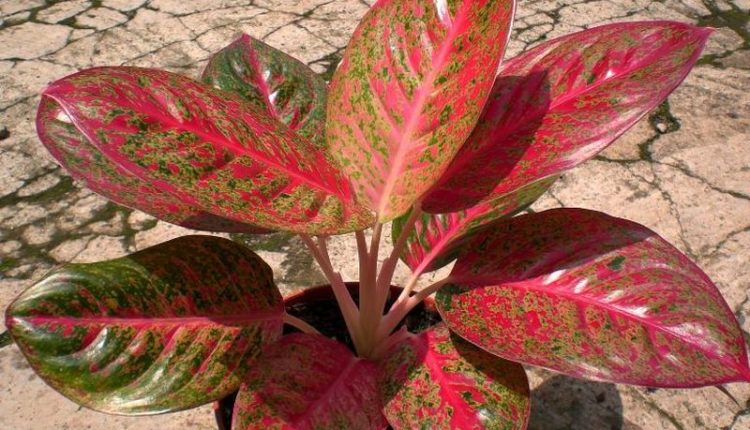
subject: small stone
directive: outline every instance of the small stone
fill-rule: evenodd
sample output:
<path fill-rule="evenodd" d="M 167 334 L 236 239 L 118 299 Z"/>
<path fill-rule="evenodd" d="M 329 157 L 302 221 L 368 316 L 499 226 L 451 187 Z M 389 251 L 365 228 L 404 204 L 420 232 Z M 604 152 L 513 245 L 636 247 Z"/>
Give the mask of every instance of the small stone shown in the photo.
<path fill-rule="evenodd" d="M 0 279 L 0 309 L 4 311 L 11 303 L 27 286 L 27 282 L 11 279 Z M 6 327 L 4 323 L 5 318 L 0 318 L 0 332 L 6 330 Z M 0 278 L 2 278 L 2 274 L 0 274 Z"/>
<path fill-rule="evenodd" d="M 64 47 L 70 34 L 73 29 L 59 25 L 50 25 L 31 22 L 30 22 L 4 29 L 0 34 L 0 44 L 3 48 L 0 52 L 0 58 L 7 59 L 12 59 L 16 58 L 25 59 L 33 59 L 56 51 Z M 44 38 L 39 36 L 44 34 Z"/>
<path fill-rule="evenodd" d="M 76 25 L 93 28 L 100 31 L 104 30 L 125 22 L 129 19 L 126 16 L 119 12 L 105 8 L 95 8 L 87 11 L 87 12 L 76 17 Z"/>
<path fill-rule="evenodd" d="M 6 25 L 13 25 L 21 23 L 28 20 L 30 16 L 30 12 L 20 12 L 5 18 L 1 21 Z"/>
<path fill-rule="evenodd" d="M 40 245 L 49 242 L 56 231 L 56 230 L 53 224 L 44 223 L 40 225 L 32 225 L 26 228 L 26 229 L 23 233 L 22 237 L 25 242 L 30 245 Z"/>
<path fill-rule="evenodd" d="M 102 0 L 102 6 L 103 6 L 119 10 L 124 12 L 133 10 L 138 8 L 144 4 L 146 0 Z"/>
<path fill-rule="evenodd" d="M 745 412 L 739 416 L 734 422 L 732 426 L 727 430 L 735 430 L 750 429 L 750 412 Z"/>
<path fill-rule="evenodd" d="M 18 12 L 25 11 L 45 5 L 45 0 L 15 0 L 13 1 L 6 1 L 0 2 L 0 16 L 6 16 L 14 14 Z"/>
<path fill-rule="evenodd" d="M 0 140 L 4 140 L 10 137 L 10 133 L 6 126 L 1 128 L 3 129 L 0 129 Z"/>
<path fill-rule="evenodd" d="M 25 197 L 41 193 L 48 190 L 56 185 L 60 182 L 60 177 L 55 174 L 51 173 L 40 177 L 36 179 L 30 183 L 22 187 L 18 192 L 18 197 Z"/>
<path fill-rule="evenodd" d="M 86 237 L 64 241 L 49 252 L 49 256 L 61 263 L 66 263 L 72 261 L 86 246 L 91 239 L 90 237 Z"/>
<path fill-rule="evenodd" d="M 86 191 L 81 191 L 86 196 L 76 201 L 65 211 L 61 215 L 56 221 L 59 229 L 66 231 L 72 231 L 90 221 L 95 217 L 97 213 L 103 210 L 109 202 L 102 197 Z"/>
<path fill-rule="evenodd" d="M 25 279 L 29 277 L 29 274 L 33 272 L 37 267 L 33 264 L 25 264 L 15 267 L 9 270 L 5 274 L 7 278 L 16 278 Z"/>
<path fill-rule="evenodd" d="M 57 23 L 74 16 L 86 10 L 90 5 L 89 1 L 85 0 L 75 0 L 71 1 L 66 1 L 57 3 L 45 9 L 38 12 L 36 16 L 38 20 L 50 23 Z"/>
<path fill-rule="evenodd" d="M 317 37 L 312 36 L 309 32 L 297 25 L 291 24 L 283 27 L 274 32 L 264 39 L 266 43 L 290 55 L 304 63 L 308 63 L 325 56 L 336 50 L 336 49 Z"/>
<path fill-rule="evenodd" d="M 750 50 L 744 49 L 746 50 L 738 50 L 734 52 L 730 55 L 720 60 L 721 64 L 725 67 L 737 68 L 738 69 L 750 70 Z"/>
<path fill-rule="evenodd" d="M 20 203 L 14 206 L 7 206 L 0 208 L 0 224 L 3 229 L 15 229 L 32 223 L 49 215 L 49 213 L 44 207 L 32 204 L 24 203 Z"/>
<path fill-rule="evenodd" d="M 655 124 L 656 129 L 662 134 L 667 132 L 668 128 L 669 127 L 665 124 L 660 122 Z"/>
<path fill-rule="evenodd" d="M 13 240 L 8 241 L 0 242 L 0 254 L 7 256 L 11 255 L 21 248 L 22 244 L 20 242 Z"/>
<path fill-rule="evenodd" d="M 103 236 L 99 236 L 88 242 L 83 250 L 74 257 L 73 262 L 84 263 L 95 262 L 113 259 L 122 257 L 128 253 L 121 237 Z"/>
<path fill-rule="evenodd" d="M 92 233 L 95 234 L 113 236 L 117 236 L 122 234 L 123 220 L 124 222 L 122 213 L 118 212 L 117 214 L 110 219 L 105 221 L 100 221 L 93 223 L 88 226 L 88 230 Z"/>
<path fill-rule="evenodd" d="M 157 222 L 156 218 L 141 211 L 135 210 L 130 214 L 127 221 L 130 227 L 134 230 L 143 230 L 155 226 Z"/>
<path fill-rule="evenodd" d="M 95 31 L 94 29 L 75 29 L 71 34 L 70 38 L 72 42 L 73 41 L 80 39 L 96 32 Z"/>
<path fill-rule="evenodd" d="M 153 228 L 137 233 L 134 238 L 135 249 L 139 251 L 149 247 L 163 243 L 175 238 L 187 235 L 194 234 L 210 235 L 229 238 L 229 234 L 218 234 L 201 231 L 197 231 L 188 229 L 161 221 L 158 221 Z"/>

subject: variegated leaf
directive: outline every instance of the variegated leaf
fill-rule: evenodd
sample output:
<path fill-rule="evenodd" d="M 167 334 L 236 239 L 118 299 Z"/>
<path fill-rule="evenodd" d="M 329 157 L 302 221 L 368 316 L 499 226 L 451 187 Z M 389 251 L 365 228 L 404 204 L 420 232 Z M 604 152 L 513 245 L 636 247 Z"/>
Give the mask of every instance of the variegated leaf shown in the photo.
<path fill-rule="evenodd" d="M 438 291 L 437 306 L 444 320 L 451 330 L 484 349 L 503 358 L 553 369 L 577 377 L 648 386 L 673 387 L 692 387 L 750 380 L 750 371 L 742 332 L 732 312 L 708 277 L 686 257 L 649 229 L 629 221 L 582 209 L 557 209 L 510 219 L 467 244 L 450 275 L 455 282 Z"/>
<path fill-rule="evenodd" d="M 313 142 L 320 148 L 324 147 L 325 106 L 327 89 L 326 82 L 302 62 L 256 39 L 245 34 L 210 58 L 202 76 L 203 81 L 217 88 L 238 94 L 265 111 L 272 117 L 284 123 L 293 131 Z"/>
<path fill-rule="evenodd" d="M 430 328 L 419 335 L 413 335 L 393 348 L 382 362 L 380 369 L 385 414 L 393 429 L 499 429 L 526 429 L 530 409 L 529 386 L 525 372 L 522 365 L 498 358 L 451 334 L 444 324 Z"/>
<path fill-rule="evenodd" d="M 504 64 L 477 126 L 436 186 L 430 191 L 423 204 L 425 211 L 433 213 L 454 212 L 503 197 L 527 184 L 552 175 L 557 175 L 596 155 L 663 100 L 686 76 L 698 58 L 711 30 L 675 22 L 658 21 L 611 24 L 568 35 L 541 44 Z"/>
<path fill-rule="evenodd" d="M 127 67 L 89 69 L 59 80 L 49 86 L 43 94 L 42 106 L 53 103 L 59 106 L 59 120 L 70 123 L 86 137 L 98 154 L 90 157 L 103 157 L 142 181 L 175 197 L 186 205 L 230 219 L 266 228 L 318 234 L 330 234 L 360 229 L 372 222 L 372 216 L 367 209 L 356 203 L 348 182 L 311 142 L 299 138 L 285 126 L 240 97 L 169 72 Z"/>
<path fill-rule="evenodd" d="M 557 177 L 553 176 L 529 184 L 499 198 L 477 204 L 466 210 L 443 214 L 433 214 L 423 213 L 417 221 L 409 237 L 401 258 L 413 271 L 421 273 L 432 270 L 436 270 L 454 260 L 463 244 L 476 234 L 491 227 L 493 222 L 517 213 L 536 201 L 553 184 Z M 409 213 L 393 221 L 392 228 L 393 237 L 399 237 L 403 228 L 403 224 L 408 217 Z"/>
<path fill-rule="evenodd" d="M 382 411 L 377 384 L 377 365 L 371 361 L 355 357 L 346 346 L 331 339 L 318 335 L 297 333 L 283 337 L 280 341 L 268 348 L 257 362 L 257 366 L 248 374 L 236 400 L 232 428 L 236 430 L 271 429 L 305 430 L 320 429 L 384 429 L 386 424 Z"/>
<path fill-rule="evenodd" d="M 69 119 L 62 108 L 53 99 L 43 98 L 37 114 L 37 131 L 40 139 L 54 157 L 66 167 L 67 172 L 91 190 L 108 198 L 118 204 L 143 211 L 159 219 L 188 228 L 200 230 L 239 233 L 263 233 L 269 230 L 217 216 L 185 203 L 175 196 L 139 178 L 103 156 L 76 127 Z"/>
<path fill-rule="evenodd" d="M 124 414 L 148 414 L 190 408 L 222 397 L 237 389 L 253 357 L 259 354 L 262 347 L 280 337 L 284 307 L 281 296 L 274 284 L 271 268 L 251 251 L 229 240 L 210 236 L 186 236 L 116 260 L 87 264 L 70 264 L 56 270 L 19 296 L 7 310 L 6 321 L 13 338 L 36 372 L 51 386 L 79 404 L 105 412 Z"/>
<path fill-rule="evenodd" d="M 354 183 L 355 191 L 377 214 L 379 221 L 385 222 L 405 213 L 414 202 L 436 182 L 473 128 L 491 88 L 495 73 L 508 38 L 515 4 L 514 0 L 381 0 L 370 9 L 355 32 L 331 83 L 327 112 L 327 138 L 330 148 Z"/>

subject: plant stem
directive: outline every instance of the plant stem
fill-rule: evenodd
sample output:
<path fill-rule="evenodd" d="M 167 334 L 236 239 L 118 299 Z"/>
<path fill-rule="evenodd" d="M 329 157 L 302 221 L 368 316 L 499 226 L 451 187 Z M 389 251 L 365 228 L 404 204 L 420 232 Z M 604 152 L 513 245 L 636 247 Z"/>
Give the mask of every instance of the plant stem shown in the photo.
<path fill-rule="evenodd" d="M 320 248 L 309 235 L 300 234 L 300 236 L 320 266 L 331 285 L 335 297 L 343 315 L 346 325 L 356 349 L 360 353 L 365 350 L 364 345 L 362 341 L 361 328 L 359 324 L 359 312 L 341 277 L 340 273 L 334 271 L 323 240 L 323 244 Z"/>
<path fill-rule="evenodd" d="M 360 278 L 363 276 L 362 273 L 365 264 L 368 260 L 368 249 L 365 236 L 363 231 L 356 231 L 355 234 L 358 249 L 359 263 Z"/>
<path fill-rule="evenodd" d="M 369 356 L 375 348 L 377 341 L 376 334 L 383 315 L 383 310 L 377 308 L 378 299 L 377 282 L 377 260 L 382 231 L 382 224 L 378 222 L 373 228 L 370 248 L 366 252 L 364 265 L 360 262 L 361 271 L 359 287 L 360 320 L 359 321 L 365 347 L 365 354 Z M 362 250 L 359 255 L 363 255 Z"/>
<path fill-rule="evenodd" d="M 394 244 L 391 254 L 384 262 L 377 280 L 378 300 L 379 298 L 378 307 L 382 311 L 385 305 L 395 270 L 401 255 L 406 245 L 407 241 L 413 230 L 417 220 L 422 215 L 421 202 L 417 201 L 414 205 L 407 220 L 404 224 L 399 236 Z"/>
<path fill-rule="evenodd" d="M 320 332 L 308 323 L 301 319 L 288 314 L 285 314 L 283 318 L 284 323 L 292 326 L 298 329 L 304 333 L 315 334 L 320 334 Z"/>
<path fill-rule="evenodd" d="M 453 281 L 450 276 L 436 282 L 421 290 L 413 296 L 394 304 L 388 313 L 383 319 L 378 331 L 378 339 L 385 339 L 396 327 L 405 316 L 417 305 L 429 296 L 438 290 L 444 285 Z"/>
<path fill-rule="evenodd" d="M 403 327 L 395 333 L 390 336 L 384 341 L 379 344 L 376 348 L 373 353 L 373 358 L 378 359 L 382 357 L 392 346 L 414 336 L 413 334 L 408 331 L 406 327 Z"/>
<path fill-rule="evenodd" d="M 407 281 L 401 293 L 392 306 L 391 310 L 398 307 L 410 297 L 414 287 L 418 281 L 421 275 L 423 269 L 421 264 L 418 268 L 413 271 L 411 276 Z"/>

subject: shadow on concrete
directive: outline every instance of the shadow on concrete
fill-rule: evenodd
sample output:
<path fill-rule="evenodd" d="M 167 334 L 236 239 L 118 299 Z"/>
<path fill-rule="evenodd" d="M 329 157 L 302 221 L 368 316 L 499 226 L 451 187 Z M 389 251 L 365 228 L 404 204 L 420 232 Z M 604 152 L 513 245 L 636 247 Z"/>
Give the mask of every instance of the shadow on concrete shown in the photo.
<path fill-rule="evenodd" d="M 619 394 L 614 384 L 588 381 L 581 380 L 561 375 L 555 375 L 548 379 L 541 385 L 532 391 L 532 405 L 528 430 L 639 430 L 639 427 L 627 422 L 623 418 L 623 405 Z"/>

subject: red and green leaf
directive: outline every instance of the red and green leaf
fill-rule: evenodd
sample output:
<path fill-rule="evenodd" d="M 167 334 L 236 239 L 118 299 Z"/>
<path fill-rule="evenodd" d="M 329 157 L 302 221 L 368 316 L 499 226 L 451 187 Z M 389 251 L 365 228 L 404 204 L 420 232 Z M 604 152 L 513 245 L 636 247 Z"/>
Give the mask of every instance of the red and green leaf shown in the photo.
<path fill-rule="evenodd" d="M 500 219 L 514 215 L 534 202 L 553 184 L 558 177 L 554 176 L 537 181 L 494 200 L 480 203 L 466 210 L 443 214 L 433 214 L 423 213 L 417 221 L 407 240 L 407 244 L 401 256 L 402 260 L 414 271 L 420 273 L 438 269 L 454 260 L 463 245 L 476 234 L 489 228 Z M 408 213 L 394 220 L 392 227 L 393 237 L 399 237 L 403 228 L 403 224 L 408 217 Z"/>
<path fill-rule="evenodd" d="M 233 424 L 234 430 L 267 429 L 292 429 L 296 430 L 317 429 L 384 429 L 386 424 L 379 398 L 377 382 L 377 365 L 371 361 L 355 357 L 346 346 L 331 339 L 318 335 L 298 333 L 286 336 L 265 351 L 241 387 L 235 404 Z"/>
<path fill-rule="evenodd" d="M 119 67 L 89 69 L 56 81 L 44 91 L 42 105 L 53 103 L 59 106 L 60 119 L 73 125 L 89 142 L 98 155 L 142 181 L 175 197 L 185 205 L 229 219 L 266 228 L 318 234 L 330 234 L 360 229 L 372 222 L 372 216 L 367 209 L 356 203 L 348 182 L 316 147 L 242 98 L 172 73 L 147 69 Z M 76 162 L 63 159 L 58 160 L 65 166 Z M 51 140 L 43 143 L 53 145 L 61 143 Z M 113 190 L 125 185 L 118 183 Z"/>
<path fill-rule="evenodd" d="M 529 386 L 523 367 L 519 364 L 504 360 L 487 353 L 450 333 L 446 326 L 440 324 L 418 335 L 412 335 L 391 350 L 381 364 L 381 389 L 385 404 L 384 412 L 393 429 L 414 429 L 418 428 L 441 429 L 526 429 L 530 409 Z"/>
<path fill-rule="evenodd" d="M 484 233 L 465 246 L 450 276 L 454 283 L 439 290 L 437 298 L 438 310 L 450 329 L 476 345 L 503 358 L 544 367 L 578 377 L 639 385 L 667 387 L 690 387 L 750 380 L 745 343 L 737 321 L 715 286 L 695 264 L 652 231 L 635 223 L 582 209 L 559 209 L 513 218 Z"/>
<path fill-rule="evenodd" d="M 60 106 L 53 99 L 43 98 L 37 114 L 37 129 L 40 139 L 56 159 L 61 161 L 72 176 L 83 182 L 86 187 L 118 204 L 143 211 L 159 219 L 188 228 L 200 230 L 239 233 L 262 233 L 268 230 L 218 216 L 201 210 L 183 202 L 177 197 L 139 178 L 103 156 L 73 124 Z"/>
<path fill-rule="evenodd" d="M 302 62 L 256 39 L 244 34 L 231 44 L 212 56 L 202 75 L 202 80 L 216 88 L 236 93 L 266 112 L 271 117 L 285 124 L 292 130 L 322 148 L 325 144 L 324 128 L 327 85 L 325 81 Z"/>
<path fill-rule="evenodd" d="M 504 64 L 477 126 L 442 177 L 425 199 L 423 207 L 427 212 L 442 213 L 463 210 L 478 204 L 502 198 L 529 183 L 561 173 L 596 155 L 663 100 L 686 76 L 698 58 L 711 30 L 674 22 L 633 22 L 608 25 L 569 35 L 543 43 Z"/>
<path fill-rule="evenodd" d="M 459 1 L 383 0 L 374 5 L 357 28 L 331 83 L 327 112 L 327 141 L 344 171 L 352 178 L 356 194 L 374 210 L 382 223 L 405 213 L 414 202 L 436 182 L 473 128 L 488 95 L 508 38 L 515 4 L 513 0 L 463 0 Z"/>
<path fill-rule="evenodd" d="M 239 387 L 253 357 L 259 354 L 264 345 L 277 340 L 281 335 L 284 306 L 281 296 L 274 284 L 271 268 L 251 251 L 229 240 L 210 236 L 186 236 L 115 260 L 89 264 L 70 264 L 58 269 L 20 295 L 7 310 L 6 323 L 13 338 L 36 372 L 51 386 L 79 404 L 105 412 L 127 414 L 148 414 L 190 408 L 225 396 Z"/>

